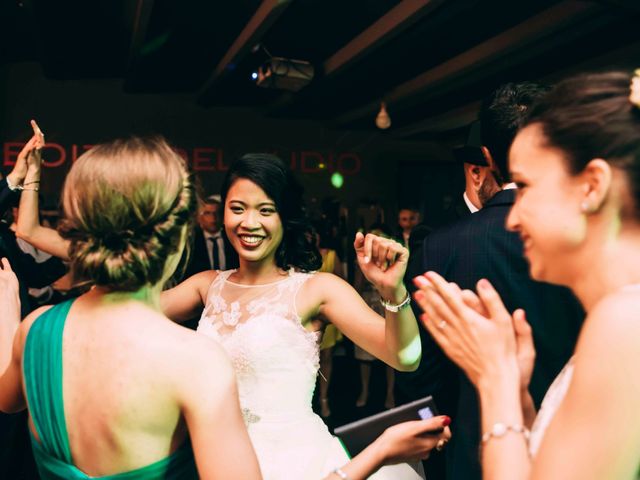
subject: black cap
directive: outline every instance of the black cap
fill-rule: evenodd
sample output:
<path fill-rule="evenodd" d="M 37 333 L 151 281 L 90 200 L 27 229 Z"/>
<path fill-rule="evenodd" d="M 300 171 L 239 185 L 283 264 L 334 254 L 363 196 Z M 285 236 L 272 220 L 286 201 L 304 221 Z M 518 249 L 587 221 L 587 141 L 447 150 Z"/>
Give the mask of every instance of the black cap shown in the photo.
<path fill-rule="evenodd" d="M 458 162 L 467 163 L 480 166 L 488 166 L 488 163 L 481 149 L 480 129 L 480 125 L 479 121 L 476 121 L 471 124 L 466 144 L 453 150 L 453 154 Z"/>

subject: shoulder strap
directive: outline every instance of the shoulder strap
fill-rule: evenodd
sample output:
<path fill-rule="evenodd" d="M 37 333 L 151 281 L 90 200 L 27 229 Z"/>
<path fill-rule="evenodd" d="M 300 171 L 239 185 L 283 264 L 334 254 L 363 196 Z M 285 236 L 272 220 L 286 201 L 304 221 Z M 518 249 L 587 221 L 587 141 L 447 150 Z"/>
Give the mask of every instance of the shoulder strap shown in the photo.
<path fill-rule="evenodd" d="M 27 336 L 23 358 L 23 369 L 26 394 L 29 410 L 43 450 L 53 456 L 69 464 L 72 462 L 65 419 L 62 386 L 62 340 L 64 327 L 67 315 L 74 299 L 72 299 L 51 308 L 35 320 L 30 329 Z"/>
<path fill-rule="evenodd" d="M 293 311 L 295 315 L 299 320 L 300 316 L 297 309 L 297 299 L 300 289 L 305 282 L 315 274 L 315 272 L 311 273 L 299 272 L 291 272 L 291 281 L 292 295 L 291 295 Z"/>

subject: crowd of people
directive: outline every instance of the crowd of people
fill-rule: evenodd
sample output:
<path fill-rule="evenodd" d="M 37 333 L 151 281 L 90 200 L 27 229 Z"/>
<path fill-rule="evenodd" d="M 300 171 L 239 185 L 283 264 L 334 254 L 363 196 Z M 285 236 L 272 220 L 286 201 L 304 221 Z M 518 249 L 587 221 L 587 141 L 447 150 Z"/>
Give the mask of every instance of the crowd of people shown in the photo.
<path fill-rule="evenodd" d="M 219 197 L 208 197 L 199 204 L 193 179 L 181 157 L 161 138 L 130 138 L 97 145 L 81 156 L 69 171 L 61 197 L 63 216 L 55 229 L 40 223 L 38 197 L 44 136 L 37 123 L 12 172 L 0 182 L 0 212 L 20 202 L 13 228 L 0 230 L 0 411 L 29 413 L 0 417 L 2 423 L 30 440 L 39 477 L 45 479 L 115 478 L 416 479 L 631 479 L 640 477 L 640 418 L 634 407 L 640 377 L 634 374 L 640 331 L 633 314 L 640 303 L 640 184 L 640 71 L 577 75 L 548 88 L 529 82 L 504 84 L 486 96 L 474 127 L 479 143 L 462 151 L 466 189 L 452 205 L 450 224 L 434 230 L 421 223 L 416 209 L 400 209 L 398 236 L 377 223 L 354 235 L 356 286 L 350 286 L 339 256 L 325 238 L 326 226 L 311 224 L 304 206 L 302 189 L 284 162 L 270 154 L 246 154 L 228 170 Z M 431 395 L 443 415 L 393 425 L 352 459 L 321 418 L 332 415 L 328 387 L 332 377 L 332 353 L 343 337 L 354 344 L 355 357 L 361 361 L 359 407 L 367 404 L 371 360 L 386 363 L 386 408 Z M 35 310 L 26 288 L 47 285 L 66 272 L 74 292 Z M 29 475 L 28 457 L 13 446 L 14 475 Z M 320 416 L 311 408 L 318 372 L 322 374 L 319 390 Z M 52 257 L 38 263 L 33 252 L 44 252 Z M 36 250 L 17 249 L 18 239 Z"/>

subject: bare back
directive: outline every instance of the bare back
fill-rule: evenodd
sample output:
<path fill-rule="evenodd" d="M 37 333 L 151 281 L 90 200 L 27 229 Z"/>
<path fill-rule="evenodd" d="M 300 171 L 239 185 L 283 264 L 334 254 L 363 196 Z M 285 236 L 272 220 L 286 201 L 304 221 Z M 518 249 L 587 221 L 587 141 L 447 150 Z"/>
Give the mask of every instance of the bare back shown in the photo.
<path fill-rule="evenodd" d="M 134 470 L 164 459 L 181 447 L 188 440 L 187 425 L 184 413 L 188 406 L 182 397 L 185 383 L 201 381 L 197 379 L 190 380 L 191 362 L 198 359 L 198 352 L 208 355 L 218 347 L 212 342 L 175 324 L 145 304 L 133 300 L 110 302 L 96 292 L 90 292 L 75 301 L 68 312 L 62 338 L 62 388 L 64 412 L 71 454 L 76 467 L 88 475 L 99 476 Z M 217 371 L 215 364 L 207 366 L 224 378 L 229 366 L 222 356 Z M 31 423 L 32 432 L 36 435 L 33 423 Z"/>

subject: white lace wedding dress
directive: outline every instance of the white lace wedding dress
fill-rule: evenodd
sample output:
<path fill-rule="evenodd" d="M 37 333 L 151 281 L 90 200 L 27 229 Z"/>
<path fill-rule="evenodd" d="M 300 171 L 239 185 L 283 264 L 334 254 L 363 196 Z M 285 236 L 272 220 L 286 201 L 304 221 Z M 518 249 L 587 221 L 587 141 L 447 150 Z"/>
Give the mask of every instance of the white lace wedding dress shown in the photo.
<path fill-rule="evenodd" d="M 302 284 L 313 275 L 291 271 L 286 278 L 271 284 L 250 286 L 237 284 L 227 280 L 232 271 L 220 272 L 209 288 L 206 305 L 197 330 L 221 343 L 231 358 L 237 378 L 241 408 L 265 480 L 318 480 L 329 474 L 334 468 L 343 466 L 349 460 L 339 441 L 331 435 L 323 421 L 312 410 L 311 404 L 319 365 L 318 333 L 305 330 L 296 309 L 296 296 Z M 404 464 L 381 468 L 371 479 L 422 479 L 411 466 Z"/>

